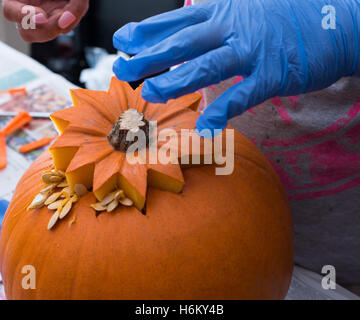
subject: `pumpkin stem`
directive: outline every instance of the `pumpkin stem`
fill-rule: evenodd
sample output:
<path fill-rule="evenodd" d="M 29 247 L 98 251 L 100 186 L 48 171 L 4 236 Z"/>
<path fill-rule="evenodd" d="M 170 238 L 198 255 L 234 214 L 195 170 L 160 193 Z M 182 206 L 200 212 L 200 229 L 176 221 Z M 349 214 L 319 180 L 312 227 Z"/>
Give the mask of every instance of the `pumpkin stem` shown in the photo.
<path fill-rule="evenodd" d="M 143 131 L 144 135 L 145 133 L 146 142 L 142 145 L 146 147 L 149 145 L 149 121 L 145 119 L 143 114 L 138 112 L 136 109 L 131 108 L 122 113 L 119 118 L 115 123 L 107 138 L 109 142 L 114 148 L 116 150 L 126 153 L 129 147 L 133 144 L 137 142 L 139 138 L 139 131 Z"/>

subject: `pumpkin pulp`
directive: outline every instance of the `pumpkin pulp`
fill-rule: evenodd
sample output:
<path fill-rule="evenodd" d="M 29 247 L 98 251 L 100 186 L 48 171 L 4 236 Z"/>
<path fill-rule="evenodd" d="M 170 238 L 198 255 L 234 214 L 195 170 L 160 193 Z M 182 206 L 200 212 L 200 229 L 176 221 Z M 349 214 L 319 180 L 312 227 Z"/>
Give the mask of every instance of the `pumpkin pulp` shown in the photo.
<path fill-rule="evenodd" d="M 135 111 L 131 113 L 135 116 L 135 119 L 132 119 L 131 116 L 127 116 L 125 111 L 114 124 L 112 129 L 108 135 L 107 138 L 109 142 L 113 147 L 114 149 L 124 153 L 126 153 L 130 146 L 137 142 L 138 138 L 137 134 L 140 129 L 145 138 L 144 144 L 139 144 L 139 146 L 144 148 L 149 145 L 149 132 L 150 128 L 149 121 L 143 117 L 143 114 L 136 111 L 136 109 L 127 109 Z M 136 117 L 140 117 L 139 123 L 136 121 Z"/>

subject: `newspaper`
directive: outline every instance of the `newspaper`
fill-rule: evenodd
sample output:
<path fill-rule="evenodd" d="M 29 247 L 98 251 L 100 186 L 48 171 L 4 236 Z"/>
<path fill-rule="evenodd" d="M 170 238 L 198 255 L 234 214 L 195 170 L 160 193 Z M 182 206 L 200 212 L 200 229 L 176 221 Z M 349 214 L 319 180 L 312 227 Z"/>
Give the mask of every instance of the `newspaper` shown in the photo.
<path fill-rule="evenodd" d="M 70 105 L 71 101 L 71 97 L 69 91 L 70 88 L 76 88 L 76 86 L 59 75 L 52 72 L 42 65 L 31 58 L 6 45 L 0 41 L 0 92 L 10 89 L 19 88 L 26 88 L 28 94 L 24 97 L 15 97 L 5 94 L 0 94 L 0 115 L 13 115 L 12 112 L 22 109 L 31 112 L 38 112 L 40 117 L 44 113 L 48 114 L 52 112 Z"/>
<path fill-rule="evenodd" d="M 0 92 L 11 89 L 22 88 L 26 89 L 27 95 L 19 94 L 12 96 L 9 94 L 0 93 L 0 129 L 6 125 L 19 110 L 27 110 L 34 118 L 30 123 L 7 138 L 7 167 L 0 171 L 0 199 L 10 200 L 14 191 L 18 181 L 30 164 L 38 157 L 43 150 L 41 149 L 30 152 L 25 155 L 18 153 L 18 148 L 24 144 L 41 138 L 47 136 L 55 136 L 57 133 L 49 118 L 49 114 L 57 110 L 71 106 L 71 97 L 68 89 L 77 87 L 62 77 L 54 73 L 36 61 L 6 45 L 0 41 Z"/>
<path fill-rule="evenodd" d="M 24 172 L 29 166 L 31 163 L 19 154 L 11 149 L 12 148 L 7 148 L 8 164 L 6 170 L 0 170 L 0 198 L 9 201 L 11 200 L 14 190 L 17 184 Z"/>
<path fill-rule="evenodd" d="M 57 132 L 50 120 L 44 119 L 38 119 L 34 118 L 30 123 L 20 130 L 9 136 L 6 141 L 8 147 L 13 151 L 18 152 L 18 148 L 23 145 L 32 141 L 40 139 L 47 136 L 56 136 Z M 42 153 L 43 149 L 38 149 L 23 155 L 17 154 L 30 162 L 34 160 Z M 0 129 L 6 125 L 11 119 L 11 117 L 4 117 L 0 116 Z M 8 160 L 8 165 L 10 161 L 9 153 L 7 156 Z M 2 183 L 1 180 L 0 178 L 0 183 Z M 1 199 L 1 193 L 0 196 Z"/>

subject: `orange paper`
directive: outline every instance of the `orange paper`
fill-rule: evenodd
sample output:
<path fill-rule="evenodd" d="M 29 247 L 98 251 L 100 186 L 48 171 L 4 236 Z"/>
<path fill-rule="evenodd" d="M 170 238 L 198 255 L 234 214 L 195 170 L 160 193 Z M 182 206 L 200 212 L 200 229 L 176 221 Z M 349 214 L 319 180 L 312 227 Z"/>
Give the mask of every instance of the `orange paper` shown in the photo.
<path fill-rule="evenodd" d="M 0 170 L 6 167 L 7 166 L 6 149 L 6 142 L 5 137 L 0 131 Z"/>
<path fill-rule="evenodd" d="M 24 111 L 20 111 L 1 131 L 5 137 L 6 137 L 17 130 L 21 128 L 25 125 L 32 120 L 32 118 L 28 112 Z"/>
<path fill-rule="evenodd" d="M 38 149 L 47 145 L 56 137 L 44 137 L 44 138 L 37 140 L 27 144 L 22 145 L 19 149 L 19 152 L 24 153 L 25 153 Z"/>

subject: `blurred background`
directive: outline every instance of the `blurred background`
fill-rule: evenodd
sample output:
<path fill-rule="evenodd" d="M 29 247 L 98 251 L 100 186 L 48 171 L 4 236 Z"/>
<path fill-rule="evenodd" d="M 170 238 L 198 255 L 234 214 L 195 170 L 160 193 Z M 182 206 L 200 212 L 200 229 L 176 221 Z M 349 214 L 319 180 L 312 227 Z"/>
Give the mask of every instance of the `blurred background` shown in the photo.
<path fill-rule="evenodd" d="M 55 40 L 41 44 L 27 44 L 20 38 L 14 24 L 6 21 L 2 15 L 0 15 L 0 40 L 14 48 L 30 56 L 44 65 L 52 71 L 61 75 L 71 82 L 80 86 L 85 86 L 79 79 L 80 73 L 83 69 L 89 68 L 89 48 L 99 47 L 104 49 L 109 53 L 115 53 L 112 43 L 112 36 L 115 31 L 127 23 L 133 21 L 140 21 L 151 16 L 178 8 L 183 7 L 184 0 L 156 0 L 152 1 L 146 0 L 90 0 L 89 10 L 78 27 L 68 34 L 60 36 Z"/>

